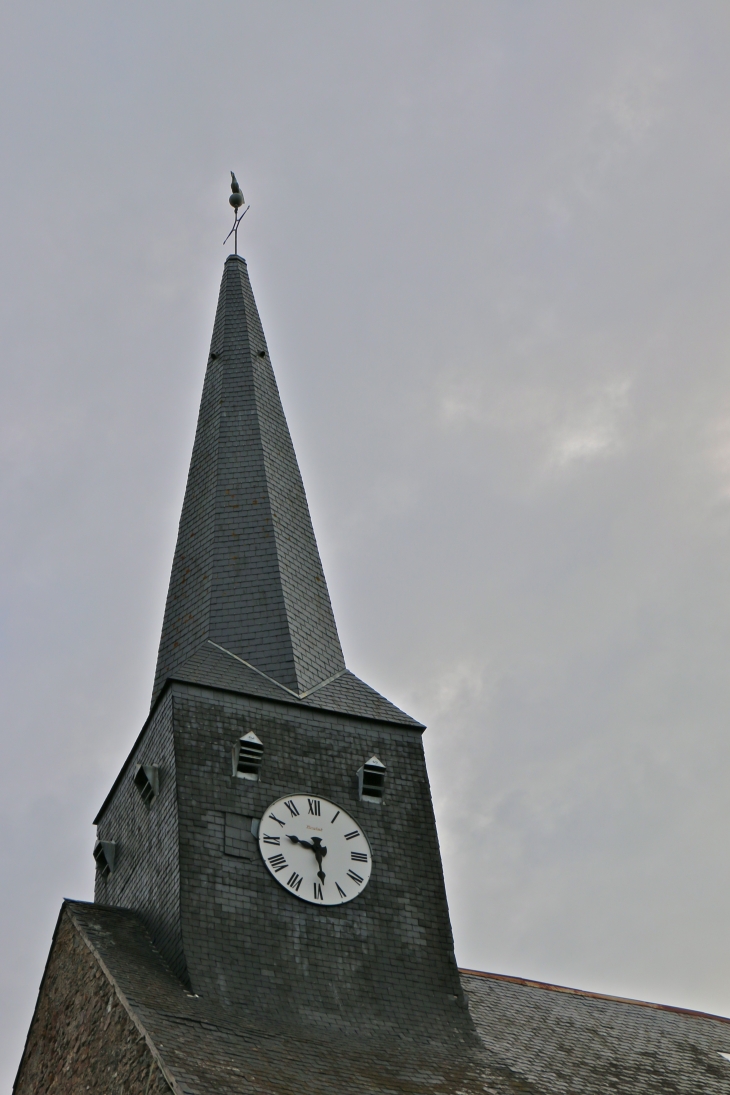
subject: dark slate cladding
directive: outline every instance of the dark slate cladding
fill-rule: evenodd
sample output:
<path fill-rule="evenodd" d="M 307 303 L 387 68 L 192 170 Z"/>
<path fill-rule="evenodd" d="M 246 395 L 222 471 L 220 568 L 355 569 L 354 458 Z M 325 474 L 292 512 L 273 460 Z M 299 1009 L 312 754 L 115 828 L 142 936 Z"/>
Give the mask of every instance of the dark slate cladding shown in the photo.
<path fill-rule="evenodd" d="M 241 662 L 208 641 L 202 645 L 188 661 L 174 671 L 174 679 L 292 703 L 298 705 L 357 715 L 361 717 L 397 723 L 423 731 L 423 725 L 401 710 L 346 669 L 334 679 L 303 695 L 296 695 Z"/>
<path fill-rule="evenodd" d="M 162 698 L 118 783 L 106 807 L 103 825 L 98 830 L 101 839 L 106 839 L 105 833 L 114 833 L 111 838 L 117 845 L 114 870 L 106 879 L 96 872 L 95 897 L 96 902 L 130 907 L 137 910 L 176 974 L 183 979 L 187 977 L 180 922 L 180 872 L 178 838 L 178 791 L 176 778 L 172 694 L 168 691 Z M 159 795 L 147 807 L 133 782 L 137 764 L 157 765 L 160 770 Z"/>
<path fill-rule="evenodd" d="M 477 1043 L 455 1045 L 435 1027 L 427 1041 L 415 1034 L 372 1038 L 366 1031 L 345 1037 L 334 1031 L 314 1042 L 300 1029 L 271 1024 L 254 1011 L 241 1012 L 222 1006 L 219 1000 L 189 994 L 174 976 L 154 948 L 138 918 L 131 912 L 68 902 L 62 914 L 69 917 L 129 1013 L 175 1095 L 361 1095 L 505 1095 L 523 1091 L 489 1067 L 488 1057 Z"/>
<path fill-rule="evenodd" d="M 151 725 L 98 823 L 99 838 L 117 842 L 120 864 L 107 881 L 97 880 L 96 901 L 138 909 L 164 959 L 187 978 L 193 992 L 241 1015 L 254 1014 L 273 1030 L 296 1029 L 314 1040 L 338 1032 L 341 1036 L 434 1035 L 460 1046 L 474 1037 L 458 978 L 421 736 L 410 728 L 174 682 L 165 693 L 164 743 Z M 240 833 L 276 799 L 299 790 L 329 798 L 355 817 L 372 843 L 374 868 L 370 883 L 356 901 L 338 908 L 310 905 L 285 892 L 264 867 L 256 846 L 250 855 L 240 855 Z M 265 747 L 259 782 L 238 779 L 232 773 L 231 750 L 238 737 L 253 729 Z M 388 780 L 382 804 L 358 801 L 357 769 L 374 753 L 387 765 Z M 141 759 L 161 765 L 161 792 L 147 813 L 131 777 Z M 156 871 L 179 874 L 179 884 L 151 895 L 149 888 Z M 176 795 L 177 810 L 168 808 L 165 794 Z M 177 915 L 179 929 L 169 930 Z"/>
<path fill-rule="evenodd" d="M 414 1035 L 373 1038 L 365 1031 L 353 1038 L 333 1032 L 314 1042 L 297 1029 L 273 1028 L 256 1013 L 232 1011 L 215 999 L 191 995 L 162 959 L 137 915 L 130 911 L 67 901 L 63 907 L 15 1089 L 24 1095 L 23 1074 L 31 1068 L 50 1008 L 66 990 L 67 1008 L 56 1007 L 52 1019 L 67 1050 L 60 1058 L 73 1065 L 77 1086 L 59 1089 L 100 1091 L 95 1061 L 77 1052 L 67 1052 L 73 1041 L 88 1048 L 79 1035 L 78 998 L 85 977 L 96 970 L 97 994 L 84 996 L 84 1008 L 105 1017 L 103 1030 L 122 1007 L 146 1064 L 153 1061 L 138 1087 L 124 1086 L 142 1095 L 164 1089 L 163 1078 L 174 1095 L 416 1095 L 707 1095 L 725 1095 L 730 1086 L 730 1064 L 720 1055 L 729 1051 L 730 1021 L 719 1017 L 578 992 L 492 975 L 460 971 L 480 1042 L 453 1047 L 435 1027 L 428 1042 Z M 77 970 L 56 967 L 68 940 L 75 944 Z M 55 995 L 42 1000 L 55 976 Z"/>
<path fill-rule="evenodd" d="M 151 1060 L 146 1086 L 124 1081 L 133 1095 L 150 1095 L 152 1072 L 177 1095 L 518 1095 L 718 1094 L 730 1090 L 730 1024 L 720 1019 L 457 970 L 421 734 L 423 727 L 345 669 L 300 477 L 243 261 L 233 257 L 226 262 L 165 616 L 152 711 L 97 818 L 99 839 L 115 844 L 114 868 L 104 879 L 98 871 L 94 906 L 66 902 L 21 1069 L 33 1085 L 34 1066 L 68 1058 L 68 1043 L 88 1056 L 58 1092 L 100 1091 L 91 1041 L 80 1047 L 78 1008 L 99 1015 L 104 977 L 148 1048 L 136 1054 L 124 1014 L 116 1027 L 129 1076 Z M 341 906 L 310 905 L 279 885 L 263 862 L 251 829 L 275 800 L 298 792 L 329 799 L 354 818 L 373 848 L 371 880 L 355 899 Z M 236 778 L 231 755 L 238 739 L 253 730 L 263 749 L 258 781 Z M 385 794 L 380 802 L 360 801 L 357 771 L 374 753 L 386 766 Z M 145 802 L 133 780 L 139 764 L 158 767 L 159 793 Z M 101 1065 L 116 1053 L 106 1045 Z"/>
<path fill-rule="evenodd" d="M 474 1020 L 485 1045 L 500 1064 L 523 1085 L 516 1090 L 544 1095 L 616 1095 L 621 1092 L 651 1095 L 716 1095 L 730 1091 L 730 1063 L 720 1055 L 730 1052 L 730 1020 L 701 1013 L 609 997 L 496 975 L 462 971 L 462 981 Z"/>
<path fill-rule="evenodd" d="M 344 662 L 300 474 L 276 384 L 244 260 L 231 255 L 225 265 L 163 625 L 152 701 L 170 676 L 209 638 L 292 690 L 302 693 L 344 669 Z"/>

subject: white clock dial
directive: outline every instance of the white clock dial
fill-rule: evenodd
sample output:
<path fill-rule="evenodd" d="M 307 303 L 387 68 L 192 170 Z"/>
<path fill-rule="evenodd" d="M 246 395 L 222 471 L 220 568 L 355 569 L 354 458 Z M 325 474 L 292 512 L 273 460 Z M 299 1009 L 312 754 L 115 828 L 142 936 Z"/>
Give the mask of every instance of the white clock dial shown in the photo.
<path fill-rule="evenodd" d="M 370 877 L 372 861 L 370 845 L 361 828 L 345 811 L 326 799 L 304 794 L 294 794 L 275 801 L 265 812 L 260 822 L 258 839 L 262 858 L 274 878 L 294 895 L 313 904 L 338 905 L 349 902 L 365 889 Z"/>

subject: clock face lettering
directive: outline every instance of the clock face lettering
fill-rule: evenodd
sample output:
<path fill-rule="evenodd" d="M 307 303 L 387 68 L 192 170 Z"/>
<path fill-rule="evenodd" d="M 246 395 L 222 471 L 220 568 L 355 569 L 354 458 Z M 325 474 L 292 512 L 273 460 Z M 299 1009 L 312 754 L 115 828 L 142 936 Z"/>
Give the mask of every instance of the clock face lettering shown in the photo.
<path fill-rule="evenodd" d="M 362 893 L 371 876 L 372 856 L 368 840 L 350 816 L 339 807 L 325 799 L 303 794 L 294 794 L 276 801 L 266 810 L 260 823 L 258 841 L 263 860 L 273 877 L 287 890 L 299 898 L 313 904 L 326 905 L 339 905 L 349 902 Z"/>

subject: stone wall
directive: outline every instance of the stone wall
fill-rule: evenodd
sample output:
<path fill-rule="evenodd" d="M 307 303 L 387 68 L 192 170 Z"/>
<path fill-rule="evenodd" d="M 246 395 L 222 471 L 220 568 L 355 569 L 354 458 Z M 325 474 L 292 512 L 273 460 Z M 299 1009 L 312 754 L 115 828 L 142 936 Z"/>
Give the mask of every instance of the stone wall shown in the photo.
<path fill-rule="evenodd" d="M 14 1089 L 14 1095 L 130 1095 L 169 1095 L 170 1089 L 150 1052 L 145 1039 L 132 1021 L 94 955 L 80 936 L 68 914 L 63 912 L 39 993 L 38 1001 Z"/>

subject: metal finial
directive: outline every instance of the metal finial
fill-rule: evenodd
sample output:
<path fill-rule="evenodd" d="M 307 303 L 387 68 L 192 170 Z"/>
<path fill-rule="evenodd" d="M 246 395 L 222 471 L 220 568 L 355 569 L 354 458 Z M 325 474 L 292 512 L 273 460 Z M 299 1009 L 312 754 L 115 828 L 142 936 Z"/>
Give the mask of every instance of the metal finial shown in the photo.
<path fill-rule="evenodd" d="M 233 226 L 223 242 L 225 244 L 232 234 L 234 235 L 234 252 L 237 256 L 237 236 L 238 226 L 243 217 L 250 207 L 250 205 L 239 214 L 239 210 L 244 203 L 245 199 L 235 175 L 231 170 L 231 189 L 232 193 L 229 197 L 229 203 L 232 207 L 234 211 L 234 222 Z"/>

